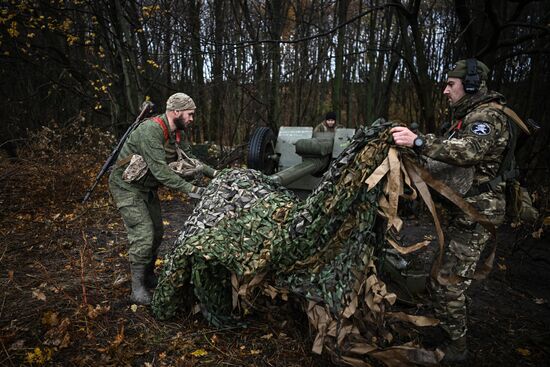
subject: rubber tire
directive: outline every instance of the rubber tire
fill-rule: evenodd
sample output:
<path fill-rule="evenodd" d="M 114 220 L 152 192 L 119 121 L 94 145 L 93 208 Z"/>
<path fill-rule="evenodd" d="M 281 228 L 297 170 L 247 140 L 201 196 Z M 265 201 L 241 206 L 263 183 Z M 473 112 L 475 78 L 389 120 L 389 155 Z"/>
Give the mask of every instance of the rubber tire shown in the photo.
<path fill-rule="evenodd" d="M 275 154 L 275 136 L 272 130 L 267 127 L 259 127 L 254 131 L 250 140 L 248 154 L 247 164 L 248 168 L 255 169 L 265 174 L 273 174 L 276 170 L 278 162 L 268 157 Z"/>

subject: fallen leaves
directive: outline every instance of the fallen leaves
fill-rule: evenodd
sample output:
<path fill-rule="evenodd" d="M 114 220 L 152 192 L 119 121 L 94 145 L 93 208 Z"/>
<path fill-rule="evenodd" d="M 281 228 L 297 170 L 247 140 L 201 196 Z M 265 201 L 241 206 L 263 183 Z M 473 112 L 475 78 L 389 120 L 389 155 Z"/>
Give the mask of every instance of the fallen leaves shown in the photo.
<path fill-rule="evenodd" d="M 66 348 L 70 345 L 71 341 L 69 330 L 69 326 L 72 324 L 69 318 L 64 318 L 57 326 L 52 328 L 46 332 L 45 336 L 44 345 L 56 347 L 60 349 Z"/>
<path fill-rule="evenodd" d="M 532 233 L 532 237 L 535 239 L 540 239 L 543 233 L 543 229 L 542 227 L 537 230 L 533 232 Z"/>
<path fill-rule="evenodd" d="M 197 357 L 202 357 L 208 355 L 208 352 L 205 350 L 201 348 L 202 349 L 198 349 L 192 352 L 191 353 L 192 356 Z"/>
<path fill-rule="evenodd" d="M 123 342 L 125 339 L 125 329 L 123 324 L 121 324 L 116 336 L 114 338 L 109 344 L 107 347 L 101 348 L 99 348 L 96 350 L 102 353 L 108 352 L 108 351 L 117 349 Z"/>
<path fill-rule="evenodd" d="M 36 347 L 33 351 L 26 354 L 26 360 L 27 364 L 41 366 L 52 360 L 53 355 L 53 351 L 51 348 L 47 348 L 41 349 L 40 347 Z"/>
<path fill-rule="evenodd" d="M 110 311 L 110 306 L 102 306 L 98 304 L 95 308 L 91 305 L 88 305 L 87 316 L 91 319 L 96 319 L 98 316 L 106 314 Z"/>
<path fill-rule="evenodd" d="M 33 288 L 32 291 L 32 297 L 41 301 L 46 301 L 46 295 L 40 290 L 36 288 Z"/>
<path fill-rule="evenodd" d="M 525 348 L 516 348 L 516 352 L 522 356 L 525 357 L 527 357 L 531 355 L 531 351 L 529 349 Z"/>
<path fill-rule="evenodd" d="M 41 321 L 42 324 L 51 327 L 58 325 L 59 323 L 58 313 L 53 311 L 46 311 L 43 315 Z"/>

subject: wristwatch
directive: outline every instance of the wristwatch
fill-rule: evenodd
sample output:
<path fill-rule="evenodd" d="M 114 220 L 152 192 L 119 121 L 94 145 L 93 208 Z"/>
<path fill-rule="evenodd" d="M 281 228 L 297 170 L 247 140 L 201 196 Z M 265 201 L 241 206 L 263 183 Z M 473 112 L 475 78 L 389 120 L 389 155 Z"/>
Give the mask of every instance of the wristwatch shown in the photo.
<path fill-rule="evenodd" d="M 413 150 L 418 153 L 421 152 L 425 145 L 425 140 L 423 137 L 419 136 L 418 136 L 414 139 L 413 144 Z"/>

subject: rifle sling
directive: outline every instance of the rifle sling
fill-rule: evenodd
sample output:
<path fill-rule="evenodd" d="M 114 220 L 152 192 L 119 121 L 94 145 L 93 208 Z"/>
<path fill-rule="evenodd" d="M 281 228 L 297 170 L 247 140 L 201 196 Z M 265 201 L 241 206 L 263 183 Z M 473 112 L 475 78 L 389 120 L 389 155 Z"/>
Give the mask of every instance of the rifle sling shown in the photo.
<path fill-rule="evenodd" d="M 501 111 L 508 117 L 529 136 L 531 133 L 529 129 L 519 116 L 510 108 L 504 105 L 502 105 L 496 102 L 488 102 L 490 103 L 483 104 L 476 107 L 476 109 L 478 108 L 485 107 L 489 107 L 497 109 Z"/>

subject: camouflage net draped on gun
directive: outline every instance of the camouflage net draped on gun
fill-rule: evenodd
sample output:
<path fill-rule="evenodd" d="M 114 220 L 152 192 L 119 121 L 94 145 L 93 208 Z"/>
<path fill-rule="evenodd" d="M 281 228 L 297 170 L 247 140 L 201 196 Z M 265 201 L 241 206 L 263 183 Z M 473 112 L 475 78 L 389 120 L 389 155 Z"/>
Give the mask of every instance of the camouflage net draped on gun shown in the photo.
<path fill-rule="evenodd" d="M 160 319 L 168 319 L 184 308 L 188 289 L 192 287 L 204 317 L 215 326 L 238 322 L 247 309 L 258 307 L 273 300 L 297 300 L 308 317 L 310 324 L 317 332 L 312 351 L 320 354 L 325 348 L 336 362 L 357 366 L 369 366 L 369 358 L 374 358 L 388 365 L 437 364 L 442 355 L 439 351 L 428 351 L 411 341 L 398 337 L 398 330 L 405 322 L 419 326 L 437 325 L 436 319 L 389 311 L 397 296 L 387 291 L 377 272 L 378 256 L 390 231 L 399 230 L 401 222 L 397 215 L 397 198 L 406 196 L 403 182 L 412 188 L 408 171 L 392 144 L 388 124 L 358 130 L 351 143 L 325 173 L 322 184 L 302 203 L 289 191 L 277 185 L 266 176 L 254 170 L 238 169 L 224 169 L 208 186 L 204 195 L 185 224 L 172 252 L 167 257 L 152 303 L 153 313 Z M 402 248 L 394 241 L 389 241 L 392 246 L 402 252 L 412 250 Z M 423 247 L 425 243 L 412 246 L 416 249 Z"/>

